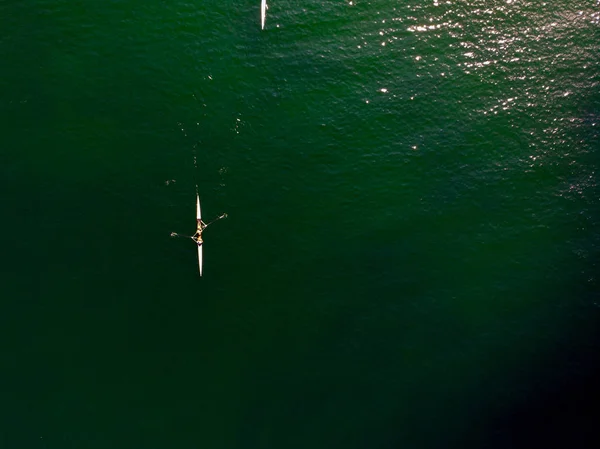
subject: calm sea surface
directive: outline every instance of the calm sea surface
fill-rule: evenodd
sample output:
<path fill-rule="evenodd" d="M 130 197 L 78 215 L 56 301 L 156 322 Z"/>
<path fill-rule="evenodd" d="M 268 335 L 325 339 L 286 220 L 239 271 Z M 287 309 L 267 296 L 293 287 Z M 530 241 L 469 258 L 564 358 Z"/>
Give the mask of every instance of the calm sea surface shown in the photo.
<path fill-rule="evenodd" d="M 597 415 L 584 410 L 598 405 L 600 288 L 600 3 L 596 0 L 472 0 L 270 1 L 265 30 L 260 31 L 260 0 L 236 2 L 0 0 L 0 167 L 2 268 L 0 275 L 0 449 L 372 449 L 485 448 L 598 447 Z M 170 232 L 194 233 L 196 183 L 207 220 L 225 211 L 230 215 L 204 232 L 204 278 L 198 278 L 195 246 L 190 240 L 169 238 Z"/>

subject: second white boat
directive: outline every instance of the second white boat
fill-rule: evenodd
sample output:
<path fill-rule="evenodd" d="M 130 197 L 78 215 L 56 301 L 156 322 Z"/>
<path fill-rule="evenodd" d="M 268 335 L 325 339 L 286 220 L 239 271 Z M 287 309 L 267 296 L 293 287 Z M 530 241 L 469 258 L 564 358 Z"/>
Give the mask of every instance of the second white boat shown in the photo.
<path fill-rule="evenodd" d="M 261 29 L 264 29 L 265 24 L 266 12 L 267 8 L 266 0 L 261 0 Z"/>

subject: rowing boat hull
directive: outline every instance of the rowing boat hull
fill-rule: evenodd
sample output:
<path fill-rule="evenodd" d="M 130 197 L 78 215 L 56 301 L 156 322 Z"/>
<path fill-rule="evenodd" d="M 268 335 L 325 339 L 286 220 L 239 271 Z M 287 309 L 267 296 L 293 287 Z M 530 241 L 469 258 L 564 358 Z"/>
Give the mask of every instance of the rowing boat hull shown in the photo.
<path fill-rule="evenodd" d="M 266 5 L 266 0 L 261 0 L 261 29 L 264 29 L 265 24 L 266 10 L 267 6 Z"/>
<path fill-rule="evenodd" d="M 199 275 L 202 276 L 203 266 L 203 261 L 202 244 L 197 244 L 198 252 L 198 259 Z M 197 192 L 197 200 L 196 204 L 197 208 L 197 222 L 200 223 L 201 219 L 201 209 L 200 204 L 199 195 Z"/>
<path fill-rule="evenodd" d="M 202 276 L 203 257 L 202 250 L 202 245 L 200 244 L 197 245 L 198 249 L 198 259 L 199 271 L 199 275 Z"/>

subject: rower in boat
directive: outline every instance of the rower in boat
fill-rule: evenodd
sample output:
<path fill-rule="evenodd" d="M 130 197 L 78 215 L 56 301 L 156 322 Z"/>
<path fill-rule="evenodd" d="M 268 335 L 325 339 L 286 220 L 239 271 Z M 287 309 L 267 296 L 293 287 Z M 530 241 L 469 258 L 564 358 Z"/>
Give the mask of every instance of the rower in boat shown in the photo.
<path fill-rule="evenodd" d="M 203 244 L 202 235 L 202 231 L 208 226 L 201 219 L 197 219 L 197 230 L 195 234 L 191 237 L 199 246 Z"/>
<path fill-rule="evenodd" d="M 197 244 L 199 274 L 202 276 L 203 261 L 202 246 L 203 244 L 202 233 L 208 226 L 216 221 L 227 217 L 226 212 L 208 223 L 203 222 L 201 215 L 200 201 L 198 193 L 196 193 L 196 197 L 197 227 L 196 233 L 192 236 L 186 236 L 175 233 L 177 232 L 172 232 L 171 235 L 173 237 L 183 237 L 190 238 Z"/>

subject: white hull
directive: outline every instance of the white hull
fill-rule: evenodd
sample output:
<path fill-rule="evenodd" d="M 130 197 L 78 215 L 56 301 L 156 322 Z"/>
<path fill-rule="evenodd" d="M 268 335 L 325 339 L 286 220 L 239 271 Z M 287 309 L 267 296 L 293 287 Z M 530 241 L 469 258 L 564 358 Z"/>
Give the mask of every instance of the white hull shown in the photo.
<path fill-rule="evenodd" d="M 197 209 L 197 220 L 201 220 L 201 212 L 199 196 L 197 193 L 197 205 L 196 203 Z"/>
<path fill-rule="evenodd" d="M 203 257 L 202 250 L 202 245 L 197 245 L 198 249 L 198 259 L 199 271 L 199 275 L 202 276 Z"/>
<path fill-rule="evenodd" d="M 201 244 L 197 244 L 198 252 L 198 257 L 199 275 L 202 276 L 203 266 L 203 261 L 202 246 Z M 201 209 L 200 204 L 199 195 L 197 192 L 197 220 L 201 220 Z"/>
<path fill-rule="evenodd" d="M 267 7 L 266 2 L 266 0 L 261 0 L 261 29 L 264 29 L 265 24 L 266 12 Z"/>

